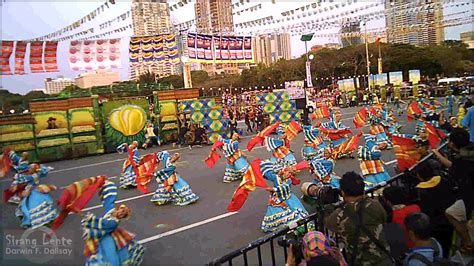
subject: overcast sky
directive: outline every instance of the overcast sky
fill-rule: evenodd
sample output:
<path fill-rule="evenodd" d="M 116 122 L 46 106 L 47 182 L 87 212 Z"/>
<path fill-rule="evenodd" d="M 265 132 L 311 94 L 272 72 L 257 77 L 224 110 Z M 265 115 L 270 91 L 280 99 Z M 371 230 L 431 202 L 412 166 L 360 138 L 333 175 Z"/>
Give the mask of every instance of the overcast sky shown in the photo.
<path fill-rule="evenodd" d="M 103 1 L 39 1 L 1 0 L 1 40 L 26 40 L 50 33 L 71 24 L 102 5 Z M 0 85 L 9 91 L 23 94 L 33 89 L 44 87 L 44 79 L 48 77 L 54 77 L 58 75 L 73 78 L 81 72 L 70 71 L 67 59 L 68 41 L 58 43 L 58 58 L 60 73 L 45 73 L 10 76 L 0 76 Z M 234 24 L 261 18 L 272 15 L 276 19 L 283 18 L 281 13 L 316 1 L 282 1 L 276 0 L 274 5 L 271 1 L 252 1 L 234 9 L 234 13 L 262 3 L 262 8 L 253 12 L 242 12 L 240 16 L 234 15 Z M 107 12 L 101 13 L 99 17 L 85 25 L 81 28 L 86 29 L 114 18 L 130 9 L 131 5 L 130 1 L 116 1 L 116 5 L 111 5 Z M 123 38 L 121 46 L 123 68 L 119 71 L 123 80 L 128 79 L 128 36 L 132 35 L 132 29 L 117 34 L 111 35 L 105 38 Z M 172 22 L 183 22 L 194 18 L 194 3 L 179 8 L 171 13 Z M 472 25 L 465 25 L 461 26 L 445 28 L 445 39 L 458 39 L 461 32 L 472 30 Z M 315 17 L 318 18 L 369 5 L 378 1 L 363 1 L 359 0 L 357 4 L 353 4 L 337 11 L 329 11 Z M 292 56 L 296 57 L 304 53 L 304 43 L 299 40 L 299 36 L 294 36 L 291 40 Z M 262 30 L 314 19 L 315 16 L 303 19 L 286 21 L 277 25 L 268 26 L 257 29 Z M 339 42 L 338 38 L 315 38 L 309 45 Z M 472 4 L 467 6 L 445 8 L 444 15 L 461 12 L 467 8 L 472 8 Z M 368 22 L 368 29 L 382 27 L 386 24 L 383 19 Z M 339 28 L 335 28 L 317 32 L 317 34 L 338 32 Z M 371 12 L 383 10 L 383 6 L 379 5 L 363 12 Z M 322 7 L 333 5 L 343 0 L 336 0 L 332 3 L 322 3 Z M 124 26 L 131 23 L 131 17 L 120 23 Z M 10 67 L 14 67 L 12 54 Z M 178 1 L 167 1 L 172 5 Z M 27 61 L 25 68 L 29 69 Z"/>

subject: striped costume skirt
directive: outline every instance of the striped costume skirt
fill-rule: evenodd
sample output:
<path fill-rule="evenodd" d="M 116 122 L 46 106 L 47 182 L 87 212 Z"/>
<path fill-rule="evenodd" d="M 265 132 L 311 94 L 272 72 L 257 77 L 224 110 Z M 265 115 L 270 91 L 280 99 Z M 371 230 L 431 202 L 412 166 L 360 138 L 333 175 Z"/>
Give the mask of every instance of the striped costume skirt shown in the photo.
<path fill-rule="evenodd" d="M 134 171 L 133 172 L 133 167 L 130 165 L 123 171 L 120 177 L 120 188 L 136 187 L 136 175 Z"/>
<path fill-rule="evenodd" d="M 55 220 L 58 214 L 53 202 L 52 198 L 49 194 L 45 194 L 40 192 L 35 189 L 32 189 L 31 193 L 26 197 L 21 200 L 16 210 L 16 216 L 20 219 L 21 223 L 21 227 L 34 229 L 39 227 L 44 226 L 49 224 Z"/>
<path fill-rule="evenodd" d="M 141 265 L 144 256 L 145 248 L 140 244 L 132 240 L 131 242 L 124 247 L 122 249 L 118 250 L 115 242 L 112 236 L 109 234 L 102 238 L 99 243 L 97 253 L 93 255 L 88 258 L 85 264 L 87 266 L 94 266 L 111 265 L 116 266 L 125 265 L 136 266 Z"/>
<path fill-rule="evenodd" d="M 311 146 L 303 146 L 302 151 L 302 156 L 306 161 L 310 161 L 315 158 L 318 157 L 319 157 L 324 153 L 324 149 L 328 146 L 324 143 L 322 143 L 316 147 L 318 148 L 316 149 Z"/>
<path fill-rule="evenodd" d="M 261 229 L 265 232 L 273 232 L 299 220 L 306 217 L 308 214 L 303 205 L 294 194 L 291 194 L 290 198 L 284 201 L 286 206 L 284 206 L 269 204 L 261 225 Z"/>
<path fill-rule="evenodd" d="M 157 189 L 152 197 L 150 201 L 158 205 L 164 205 L 169 203 L 180 206 L 184 206 L 196 202 L 199 198 L 191 189 L 189 185 L 182 177 L 178 176 L 178 179 L 176 183 L 172 185 L 172 189 L 169 191 L 166 189 L 163 183 L 159 183 Z"/>
<path fill-rule="evenodd" d="M 232 164 L 227 163 L 223 179 L 223 182 L 228 183 L 238 180 L 242 179 L 249 167 L 249 165 L 247 161 L 244 157 L 240 157 Z"/>

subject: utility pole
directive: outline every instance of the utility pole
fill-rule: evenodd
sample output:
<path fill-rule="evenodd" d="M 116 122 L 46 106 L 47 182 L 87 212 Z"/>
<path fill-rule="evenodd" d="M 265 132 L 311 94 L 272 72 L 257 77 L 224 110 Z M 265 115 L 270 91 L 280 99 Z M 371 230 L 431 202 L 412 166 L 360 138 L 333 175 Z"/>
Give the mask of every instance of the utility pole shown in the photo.
<path fill-rule="evenodd" d="M 368 87 L 370 90 L 370 63 L 369 59 L 368 44 L 368 38 L 367 31 L 366 20 L 365 18 L 363 22 L 364 24 L 365 36 L 365 40 L 366 56 L 367 74 Z"/>

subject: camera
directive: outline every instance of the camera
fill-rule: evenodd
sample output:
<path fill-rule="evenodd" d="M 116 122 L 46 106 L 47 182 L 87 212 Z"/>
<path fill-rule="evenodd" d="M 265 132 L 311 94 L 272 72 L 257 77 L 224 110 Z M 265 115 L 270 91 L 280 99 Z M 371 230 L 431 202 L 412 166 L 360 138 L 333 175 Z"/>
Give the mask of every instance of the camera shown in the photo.
<path fill-rule="evenodd" d="M 295 260 L 295 264 L 298 265 L 303 259 L 304 261 L 303 250 L 303 245 L 302 238 L 294 232 L 290 232 L 282 237 L 282 238 L 278 239 L 277 242 L 279 246 L 289 248 L 291 244 L 292 246 L 292 250 L 291 250 L 294 256 Z"/>
<path fill-rule="evenodd" d="M 330 186 L 317 184 L 310 182 L 306 182 L 301 185 L 301 190 L 303 194 L 303 201 L 311 205 L 315 205 L 316 204 L 320 205 L 324 205 L 336 203 L 340 201 L 340 190 L 334 188 Z"/>

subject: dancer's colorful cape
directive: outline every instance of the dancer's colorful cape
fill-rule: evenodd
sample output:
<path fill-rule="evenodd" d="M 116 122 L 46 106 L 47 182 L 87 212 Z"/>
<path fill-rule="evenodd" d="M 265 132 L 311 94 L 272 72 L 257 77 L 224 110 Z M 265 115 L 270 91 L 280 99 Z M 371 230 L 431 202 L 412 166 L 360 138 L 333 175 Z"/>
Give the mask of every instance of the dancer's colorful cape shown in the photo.
<path fill-rule="evenodd" d="M 392 138 L 396 159 L 398 164 L 398 168 L 400 171 L 404 171 L 408 169 L 417 163 L 422 157 L 420 153 L 417 148 L 417 144 L 415 140 L 411 138 L 407 138 L 398 136 L 393 134 Z"/>
<path fill-rule="evenodd" d="M 428 134 L 428 140 L 431 148 L 434 149 L 438 147 L 442 140 L 446 139 L 448 137 L 447 136 L 442 130 L 435 128 L 432 124 L 428 123 L 425 122 L 424 125 Z"/>
<path fill-rule="evenodd" d="M 363 107 L 357 112 L 353 120 L 353 122 L 356 128 L 359 128 L 364 126 L 367 120 L 368 115 L 368 111 L 366 107 Z"/>
<path fill-rule="evenodd" d="M 381 159 L 380 161 L 381 156 L 381 152 L 378 148 L 376 144 L 376 137 L 373 135 L 364 135 L 364 137 L 366 144 L 365 146 L 359 146 L 358 152 L 358 156 L 360 160 L 360 167 L 363 175 L 375 174 L 380 173 L 385 171 Z"/>
<path fill-rule="evenodd" d="M 299 133 L 303 131 L 303 129 L 299 123 L 295 121 L 291 121 L 287 127 L 285 128 L 285 132 L 286 138 L 288 141 L 292 141 Z"/>
<path fill-rule="evenodd" d="M 53 230 L 57 230 L 60 227 L 67 217 L 69 213 L 80 213 L 81 211 L 87 204 L 92 198 L 95 194 L 104 184 L 106 180 L 106 176 L 96 176 L 77 181 L 65 188 L 58 201 L 58 206 L 62 209 L 61 212 L 54 222 L 52 228 Z M 115 186 L 115 195 L 117 192 Z"/>
<path fill-rule="evenodd" d="M 407 117 L 408 121 L 412 121 L 415 117 L 416 116 L 421 116 L 423 112 L 420 107 L 418 103 L 419 102 L 413 101 L 408 105 L 407 112 Z"/>
<path fill-rule="evenodd" d="M 335 148 L 332 152 L 337 155 L 347 154 L 353 151 L 357 150 L 358 145 L 361 137 L 362 136 L 362 132 L 359 132 L 357 135 L 353 136 Z"/>
<path fill-rule="evenodd" d="M 270 135 L 271 133 L 275 131 L 280 124 L 280 122 L 277 122 L 267 127 L 261 131 L 254 137 L 249 141 L 247 146 L 247 150 L 250 151 L 258 144 L 263 145 L 265 138 L 266 137 Z"/>
<path fill-rule="evenodd" d="M 312 120 L 324 118 L 329 119 L 330 115 L 329 108 L 326 104 L 323 104 L 314 111 L 311 117 L 312 119 Z"/>

